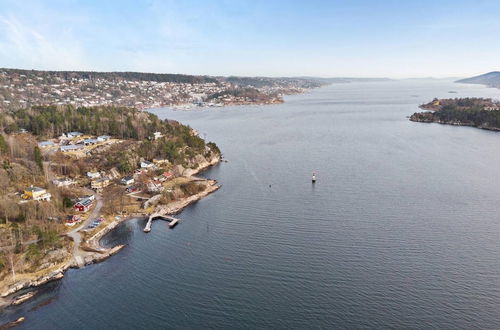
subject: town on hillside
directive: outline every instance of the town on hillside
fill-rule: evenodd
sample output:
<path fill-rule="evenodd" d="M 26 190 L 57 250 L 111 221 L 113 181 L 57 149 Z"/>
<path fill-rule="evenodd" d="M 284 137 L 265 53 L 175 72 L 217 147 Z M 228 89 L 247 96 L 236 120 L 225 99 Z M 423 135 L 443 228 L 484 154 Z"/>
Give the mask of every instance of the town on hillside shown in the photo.
<path fill-rule="evenodd" d="M 318 87 L 325 83 L 313 79 L 297 78 L 270 78 L 210 77 L 164 74 L 130 73 L 64 72 L 6 69 L 0 69 L 0 109 L 16 109 L 25 108 L 35 105 L 68 105 L 92 107 L 110 105 L 132 107 L 143 109 L 167 106 L 172 106 L 185 108 L 201 106 L 208 106 L 217 107 L 225 105 L 260 104 L 281 103 L 283 95 L 300 93 L 309 88 Z"/>

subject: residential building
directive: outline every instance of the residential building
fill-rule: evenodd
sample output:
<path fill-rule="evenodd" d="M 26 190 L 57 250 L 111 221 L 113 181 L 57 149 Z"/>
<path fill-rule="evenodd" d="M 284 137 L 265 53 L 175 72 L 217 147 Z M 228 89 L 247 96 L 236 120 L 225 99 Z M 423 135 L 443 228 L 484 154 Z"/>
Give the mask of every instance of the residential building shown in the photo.
<path fill-rule="evenodd" d="M 89 199 L 83 199 L 74 204 L 74 209 L 81 212 L 86 212 L 92 207 L 93 203 L 93 201 Z"/>
<path fill-rule="evenodd" d="M 141 168 L 145 168 L 147 169 L 155 167 L 153 166 L 155 165 L 151 162 L 146 160 L 142 161 L 141 160 L 140 166 Z"/>
<path fill-rule="evenodd" d="M 123 185 L 130 185 L 134 183 L 135 181 L 132 175 L 127 176 L 123 177 L 120 181 Z"/>
<path fill-rule="evenodd" d="M 45 188 L 36 187 L 32 185 L 24 190 L 24 193 L 22 197 L 25 199 L 39 200 L 46 201 L 50 201 L 51 197 L 51 194 L 47 192 Z"/>
<path fill-rule="evenodd" d="M 91 183 L 91 188 L 94 189 L 99 190 L 97 189 L 102 189 L 106 187 L 110 184 L 110 182 L 108 178 L 98 178 L 100 179 L 93 180 Z"/>
<path fill-rule="evenodd" d="M 98 172 L 95 171 L 91 172 L 87 172 L 87 177 L 92 179 L 96 179 L 101 177 L 101 174 Z"/>

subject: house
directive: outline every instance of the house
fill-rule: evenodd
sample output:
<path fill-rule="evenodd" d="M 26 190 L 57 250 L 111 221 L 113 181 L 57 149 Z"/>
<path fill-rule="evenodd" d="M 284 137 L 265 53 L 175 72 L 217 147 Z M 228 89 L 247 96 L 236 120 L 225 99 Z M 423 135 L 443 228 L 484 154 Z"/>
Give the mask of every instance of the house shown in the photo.
<path fill-rule="evenodd" d="M 98 172 L 87 172 L 87 177 L 92 179 L 96 179 L 101 177 L 101 174 Z"/>
<path fill-rule="evenodd" d="M 74 204 L 74 209 L 77 211 L 83 212 L 87 212 L 92 206 L 93 205 L 93 201 L 89 199 L 83 199 Z"/>
<path fill-rule="evenodd" d="M 120 180 L 121 184 L 126 185 L 130 185 L 134 183 L 135 181 L 133 177 L 134 176 L 129 175 L 124 177 Z"/>
<path fill-rule="evenodd" d="M 173 173 L 169 172 L 164 172 L 162 175 L 164 178 L 168 180 L 169 179 L 173 178 Z"/>
<path fill-rule="evenodd" d="M 152 137 L 151 138 L 152 140 L 156 140 L 163 137 L 163 134 L 160 132 L 154 132 Z"/>
<path fill-rule="evenodd" d="M 149 192 L 159 192 L 163 190 L 163 185 L 162 187 L 161 183 L 154 181 L 148 181 L 147 184 L 147 188 Z"/>
<path fill-rule="evenodd" d="M 92 195 L 85 195 L 77 200 L 80 201 L 85 199 L 88 199 L 92 201 L 96 200 L 95 199 L 95 195 L 91 194 Z"/>
<path fill-rule="evenodd" d="M 76 183 L 75 182 L 75 181 L 71 179 L 67 178 L 62 178 L 60 179 L 56 179 L 52 180 L 52 182 L 55 186 L 60 187 L 64 187 L 69 186 Z"/>
<path fill-rule="evenodd" d="M 50 201 L 51 197 L 51 194 L 47 192 L 45 188 L 36 187 L 32 185 L 33 186 L 31 186 L 24 190 L 23 198 L 26 199 L 49 201 Z"/>
<path fill-rule="evenodd" d="M 77 215 L 68 215 L 65 220 L 65 224 L 68 226 L 73 226 L 78 223 L 82 221 L 81 217 Z"/>
<path fill-rule="evenodd" d="M 93 139 L 91 138 L 89 139 L 85 139 L 83 140 L 83 144 L 88 146 L 89 145 L 93 145 L 98 143 L 99 141 L 97 139 Z"/>
<path fill-rule="evenodd" d="M 40 148 L 44 148 L 53 146 L 56 144 L 52 141 L 41 141 L 43 142 L 39 142 L 38 145 Z"/>
<path fill-rule="evenodd" d="M 142 168 L 147 168 L 145 169 L 152 168 L 154 167 L 154 164 L 152 162 L 148 161 L 144 160 L 146 161 L 141 161 L 140 166 Z"/>
<path fill-rule="evenodd" d="M 97 137 L 97 141 L 102 142 L 107 141 L 112 137 L 105 135 L 101 136 L 99 136 Z"/>
<path fill-rule="evenodd" d="M 83 148 L 85 146 L 82 144 L 78 144 L 74 145 L 65 145 L 60 147 L 60 151 L 62 152 L 66 152 L 78 150 Z"/>
<path fill-rule="evenodd" d="M 84 134 L 80 132 L 70 132 L 66 134 L 68 138 L 72 138 L 81 136 Z"/>
<path fill-rule="evenodd" d="M 99 190 L 97 189 L 102 189 L 106 187 L 110 184 L 110 182 L 108 178 L 98 178 L 100 179 L 93 180 L 91 183 L 91 188 L 94 189 Z"/>

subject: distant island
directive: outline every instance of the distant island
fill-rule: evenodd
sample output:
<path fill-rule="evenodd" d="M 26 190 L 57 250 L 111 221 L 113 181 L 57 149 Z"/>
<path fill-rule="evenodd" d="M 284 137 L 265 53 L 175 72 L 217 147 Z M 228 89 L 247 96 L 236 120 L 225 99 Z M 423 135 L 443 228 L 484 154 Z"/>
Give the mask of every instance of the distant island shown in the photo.
<path fill-rule="evenodd" d="M 500 130 L 500 102 L 489 98 L 468 98 L 436 99 L 426 104 L 421 105 L 420 108 L 429 111 L 421 112 L 417 112 L 410 116 L 410 121 L 429 123 L 436 123 L 452 125 L 467 126 L 471 126 L 491 130 Z"/>
<path fill-rule="evenodd" d="M 310 89 L 319 87 L 330 83 L 329 81 L 316 78 L 279 78 L 257 77 L 216 77 L 191 75 L 127 72 L 47 71 L 8 69 L 0 69 L 0 110 L 14 110 L 39 105 L 68 105 L 89 107 L 110 105 L 132 107 L 140 110 L 166 106 L 184 108 L 203 106 L 219 107 L 226 105 L 269 104 L 282 103 L 284 95 L 298 94 Z"/>

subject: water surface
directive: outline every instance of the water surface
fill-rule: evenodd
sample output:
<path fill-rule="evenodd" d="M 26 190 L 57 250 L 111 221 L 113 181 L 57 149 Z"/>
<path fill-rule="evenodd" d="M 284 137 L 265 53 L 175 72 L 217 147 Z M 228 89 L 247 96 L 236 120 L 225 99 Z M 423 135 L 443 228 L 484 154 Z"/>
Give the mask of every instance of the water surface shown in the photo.
<path fill-rule="evenodd" d="M 155 222 L 151 234 L 142 233 L 143 220 L 130 221 L 106 239 L 108 244 L 127 243 L 128 247 L 108 261 L 79 270 L 70 270 L 64 280 L 51 285 L 43 295 L 17 309 L 8 310 L 0 317 L 3 321 L 23 314 L 28 319 L 20 328 L 32 329 L 81 328 L 103 329 L 136 328 L 431 328 L 500 328 L 500 226 L 499 213 L 500 185 L 500 133 L 471 128 L 409 122 L 406 117 L 416 111 L 418 105 L 435 97 L 500 96 L 500 90 L 441 81 L 402 81 L 392 82 L 336 84 L 306 94 L 289 97 L 283 105 L 232 107 L 187 112 L 156 108 L 153 113 L 189 124 L 209 140 L 216 141 L 229 161 L 207 171 L 204 175 L 218 180 L 223 186 L 220 190 L 185 210 L 179 216 L 183 220 L 173 231 L 163 222 Z M 31 312 L 26 311 L 48 299 L 54 299 L 50 304 Z M 314 170 L 319 181 L 313 186 L 310 179 Z"/>

